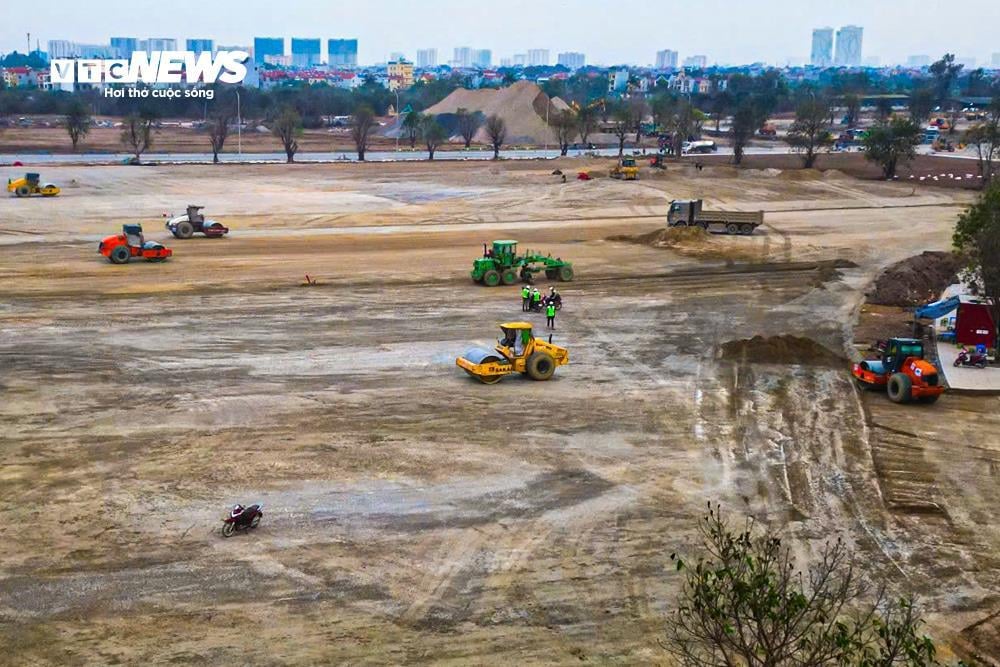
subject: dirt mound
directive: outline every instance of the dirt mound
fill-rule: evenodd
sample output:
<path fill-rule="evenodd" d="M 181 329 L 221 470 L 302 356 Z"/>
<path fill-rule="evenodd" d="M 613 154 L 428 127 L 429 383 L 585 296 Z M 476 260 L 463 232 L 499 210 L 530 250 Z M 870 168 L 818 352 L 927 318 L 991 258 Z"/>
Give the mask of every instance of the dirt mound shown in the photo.
<path fill-rule="evenodd" d="M 760 261 L 762 257 L 760 247 L 747 244 L 748 239 L 714 235 L 699 227 L 677 227 L 661 229 L 638 235 L 617 235 L 608 237 L 607 240 L 632 243 L 670 250 L 686 256 L 709 259 L 722 259 L 733 262 L 740 261 L 752 262 Z"/>
<path fill-rule="evenodd" d="M 822 172 L 823 179 L 834 180 L 853 180 L 851 176 L 838 169 L 827 169 Z"/>
<path fill-rule="evenodd" d="M 783 364 L 794 364 L 818 366 L 839 367 L 846 363 L 843 356 L 832 351 L 828 348 L 809 338 L 785 334 L 771 337 L 755 336 L 753 338 L 730 341 L 721 346 L 721 358 L 730 361 L 744 361 L 752 363 Z"/>
<path fill-rule="evenodd" d="M 944 289 L 957 280 L 957 273 L 960 268 L 959 260 L 952 252 L 928 251 L 921 254 L 904 260 L 889 267 L 878 277 L 872 290 L 867 293 L 867 301 L 872 304 L 903 307 L 911 307 L 937 300 Z"/>
<path fill-rule="evenodd" d="M 444 99 L 426 110 L 427 114 L 440 115 L 455 114 L 460 107 L 473 113 L 478 112 L 488 116 L 496 114 L 505 121 L 507 129 L 506 142 L 510 144 L 526 143 L 539 144 L 553 141 L 552 131 L 545 123 L 546 109 L 550 116 L 569 107 L 559 98 L 549 98 L 534 82 L 520 81 L 506 88 L 470 90 L 462 88 L 457 89 Z M 482 127 L 474 138 L 475 142 L 486 143 L 489 139 Z"/>
<path fill-rule="evenodd" d="M 780 175 L 781 180 L 795 181 L 810 181 L 822 179 L 822 173 L 815 169 L 791 169 L 789 170 L 784 170 Z"/>

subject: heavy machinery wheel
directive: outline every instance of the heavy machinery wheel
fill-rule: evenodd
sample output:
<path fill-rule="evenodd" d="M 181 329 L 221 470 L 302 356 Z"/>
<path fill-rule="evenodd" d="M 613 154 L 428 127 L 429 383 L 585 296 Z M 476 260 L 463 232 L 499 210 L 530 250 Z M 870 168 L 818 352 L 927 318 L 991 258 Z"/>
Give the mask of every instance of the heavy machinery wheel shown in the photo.
<path fill-rule="evenodd" d="M 503 271 L 501 275 L 501 279 L 504 285 L 513 285 L 517 283 L 519 279 L 516 270 L 512 268 L 508 268 Z"/>
<path fill-rule="evenodd" d="M 232 536 L 235 532 L 236 528 L 234 523 L 230 522 L 227 522 L 223 524 L 222 532 L 223 536 L 227 538 Z"/>
<path fill-rule="evenodd" d="M 681 220 L 673 224 L 674 227 L 684 227 L 688 226 L 686 220 Z"/>
<path fill-rule="evenodd" d="M 556 279 L 558 276 L 558 269 L 551 268 L 553 269 L 546 269 L 545 274 L 546 278 L 552 280 Z"/>
<path fill-rule="evenodd" d="M 109 262 L 116 264 L 126 264 L 130 260 L 131 254 L 127 247 L 119 245 L 112 249 L 109 255 Z"/>
<path fill-rule="evenodd" d="M 534 352 L 528 359 L 526 365 L 527 374 L 534 380 L 542 381 L 550 379 L 554 373 L 556 366 L 553 358 L 548 353 L 542 352 Z"/>
<path fill-rule="evenodd" d="M 912 383 L 909 377 L 902 373 L 896 373 L 891 376 L 887 385 L 887 393 L 890 400 L 897 403 L 909 403 L 912 398 Z"/>
<path fill-rule="evenodd" d="M 501 274 L 495 270 L 489 270 L 484 274 L 483 278 L 483 282 L 486 286 L 490 287 L 494 287 L 500 284 L 501 280 Z"/>
<path fill-rule="evenodd" d="M 572 281 L 574 274 L 572 267 L 568 266 L 563 266 L 558 269 L 558 277 L 560 281 L 567 282 Z"/>
<path fill-rule="evenodd" d="M 734 223 L 729 223 L 726 227 L 727 234 L 734 235 L 739 234 L 740 230 L 740 226 Z"/>
<path fill-rule="evenodd" d="M 745 235 L 752 235 L 754 228 L 753 224 L 743 224 L 740 228 L 741 233 Z"/>
<path fill-rule="evenodd" d="M 30 189 L 27 185 L 23 185 L 16 188 L 15 193 L 17 197 L 28 197 L 30 194 Z"/>
<path fill-rule="evenodd" d="M 189 221 L 182 221 L 176 225 L 176 230 L 174 233 L 177 238 L 184 239 L 188 239 L 192 237 L 194 232 L 194 227 Z"/>

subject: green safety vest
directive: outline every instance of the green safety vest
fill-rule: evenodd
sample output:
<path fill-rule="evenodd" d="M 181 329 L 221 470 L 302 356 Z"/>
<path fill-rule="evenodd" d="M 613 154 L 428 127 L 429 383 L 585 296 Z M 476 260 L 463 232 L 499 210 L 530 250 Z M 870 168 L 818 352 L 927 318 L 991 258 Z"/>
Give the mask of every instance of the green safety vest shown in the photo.
<path fill-rule="evenodd" d="M 548 317 L 554 317 L 556 313 L 556 309 L 555 306 L 550 304 L 547 308 L 547 312 L 546 313 Z"/>
<path fill-rule="evenodd" d="M 522 289 L 521 294 L 523 299 L 527 299 L 529 298 L 531 293 L 529 289 L 529 288 L 526 287 Z"/>
<path fill-rule="evenodd" d="M 532 295 L 532 300 L 538 302 L 536 301 L 541 301 L 541 294 L 538 292 L 534 292 Z"/>

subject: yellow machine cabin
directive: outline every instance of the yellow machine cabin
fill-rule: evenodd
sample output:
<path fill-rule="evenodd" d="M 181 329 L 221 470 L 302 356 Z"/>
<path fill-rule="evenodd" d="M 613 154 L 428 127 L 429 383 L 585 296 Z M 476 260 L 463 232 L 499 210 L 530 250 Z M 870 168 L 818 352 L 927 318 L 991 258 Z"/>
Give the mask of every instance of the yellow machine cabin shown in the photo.
<path fill-rule="evenodd" d="M 494 384 L 504 377 L 513 373 L 519 373 L 527 375 L 533 379 L 543 381 L 551 378 L 557 366 L 569 364 L 569 350 L 533 336 L 531 324 L 526 322 L 511 322 L 500 325 L 502 333 L 494 350 L 486 350 L 482 348 L 472 348 L 456 360 L 456 364 L 466 372 L 485 384 Z"/>
<path fill-rule="evenodd" d="M 47 197 L 59 195 L 60 191 L 58 187 L 52 184 L 40 184 L 40 175 L 37 173 L 27 173 L 23 178 L 15 179 L 8 179 L 7 190 L 19 197 L 27 197 L 36 194 Z"/>

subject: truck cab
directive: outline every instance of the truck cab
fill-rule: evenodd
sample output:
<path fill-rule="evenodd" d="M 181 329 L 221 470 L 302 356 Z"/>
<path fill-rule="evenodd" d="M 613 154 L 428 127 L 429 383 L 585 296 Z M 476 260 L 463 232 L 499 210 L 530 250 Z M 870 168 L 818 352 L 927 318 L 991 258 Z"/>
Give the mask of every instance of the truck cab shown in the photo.
<path fill-rule="evenodd" d="M 702 210 L 703 200 L 673 200 L 668 210 L 668 226 L 686 226 L 693 225 Z"/>

